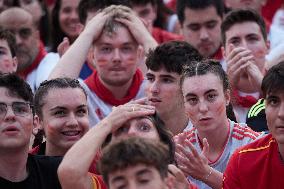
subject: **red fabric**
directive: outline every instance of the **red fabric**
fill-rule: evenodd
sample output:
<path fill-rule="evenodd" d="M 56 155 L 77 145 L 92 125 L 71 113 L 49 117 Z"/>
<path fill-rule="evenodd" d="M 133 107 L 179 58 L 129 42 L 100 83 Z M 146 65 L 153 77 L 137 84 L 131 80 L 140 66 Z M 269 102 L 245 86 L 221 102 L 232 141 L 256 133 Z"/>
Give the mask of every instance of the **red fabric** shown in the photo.
<path fill-rule="evenodd" d="M 223 58 L 222 50 L 221 49 L 221 45 L 218 50 L 217 49 L 217 53 L 216 51 L 215 53 L 211 58 L 215 59 L 219 61 L 221 61 Z"/>
<path fill-rule="evenodd" d="M 284 1 L 282 0 L 267 0 L 266 3 L 266 5 L 262 7 L 262 16 L 265 18 L 271 23 L 274 15 L 276 11 L 280 8 Z"/>
<path fill-rule="evenodd" d="M 47 53 L 42 42 L 40 42 L 39 47 L 39 51 L 34 61 L 26 70 L 19 72 L 18 73 L 21 77 L 26 78 L 28 75 L 29 74 L 35 69 L 37 68 L 41 61 L 46 55 Z"/>
<path fill-rule="evenodd" d="M 39 151 L 40 147 L 41 146 L 37 146 L 35 147 L 30 150 L 29 149 L 29 154 L 37 155 Z"/>
<path fill-rule="evenodd" d="M 94 71 L 93 74 L 86 79 L 85 82 L 90 89 L 100 98 L 105 102 L 113 106 L 116 106 L 124 104 L 128 102 L 134 98 L 137 94 L 139 90 L 141 84 L 143 80 L 143 75 L 141 71 L 139 70 L 137 70 L 133 77 L 133 81 L 130 87 L 126 96 L 122 99 L 116 99 L 113 95 L 111 91 L 106 88 L 100 80 L 98 76 L 97 71 Z"/>
<path fill-rule="evenodd" d="M 170 0 L 167 4 L 166 2 L 166 6 L 172 10 L 172 11 L 176 12 L 176 0 Z"/>
<path fill-rule="evenodd" d="M 155 40 L 160 44 L 167 41 L 176 40 L 183 40 L 183 37 L 180 35 L 179 35 L 172 33 L 166 31 L 156 27 L 155 26 L 152 30 L 152 35 Z"/>
<path fill-rule="evenodd" d="M 256 102 L 259 100 L 254 97 L 250 95 L 244 96 L 240 96 L 237 90 L 234 90 L 233 93 L 233 95 L 235 99 L 234 99 L 236 104 L 241 106 L 245 108 L 249 108 L 256 103 L 258 103 Z"/>
<path fill-rule="evenodd" d="M 236 151 L 235 151 L 230 160 L 224 173 L 223 184 L 223 189 L 235 189 L 239 188 L 246 189 L 266 189 L 270 188 L 277 189 L 283 189 L 284 183 L 283 174 L 284 176 L 284 164 L 280 157 L 277 143 L 271 134 L 270 134 L 252 143 L 247 145 Z"/>
<path fill-rule="evenodd" d="M 103 179 L 101 175 L 91 174 L 92 179 L 93 183 L 93 188 L 96 189 L 107 189 L 107 187 L 103 180 Z"/>

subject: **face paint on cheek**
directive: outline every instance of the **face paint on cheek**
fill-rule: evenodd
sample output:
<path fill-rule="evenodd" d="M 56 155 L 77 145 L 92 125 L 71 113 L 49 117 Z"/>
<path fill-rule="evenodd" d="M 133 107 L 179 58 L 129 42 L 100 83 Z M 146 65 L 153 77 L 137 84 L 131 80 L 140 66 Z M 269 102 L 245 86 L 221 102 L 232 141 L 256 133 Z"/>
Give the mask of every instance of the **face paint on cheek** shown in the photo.
<path fill-rule="evenodd" d="M 219 104 L 221 105 L 217 106 L 217 110 L 216 108 L 217 115 L 221 115 L 222 113 L 222 112 L 226 111 L 226 106 L 223 105 L 223 104 Z"/>
<path fill-rule="evenodd" d="M 49 125 L 47 125 L 46 130 L 45 128 L 46 132 L 46 135 L 48 132 L 48 135 L 56 135 L 59 134 L 55 132 L 58 132 L 53 126 Z"/>
<path fill-rule="evenodd" d="M 109 61 L 102 59 L 98 60 L 96 62 L 97 67 L 98 66 L 103 66 L 107 64 L 108 64 Z"/>

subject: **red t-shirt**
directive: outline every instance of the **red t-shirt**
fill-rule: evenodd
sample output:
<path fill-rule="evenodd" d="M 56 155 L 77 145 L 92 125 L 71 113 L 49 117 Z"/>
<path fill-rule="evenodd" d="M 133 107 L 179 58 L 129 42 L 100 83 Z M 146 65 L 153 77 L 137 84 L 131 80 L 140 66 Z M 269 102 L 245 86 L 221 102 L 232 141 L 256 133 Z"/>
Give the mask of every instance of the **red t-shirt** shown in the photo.
<path fill-rule="evenodd" d="M 235 151 L 230 160 L 225 171 L 223 181 L 223 189 L 235 189 L 239 188 L 244 189 L 266 189 L 270 188 L 277 189 L 283 189 L 284 185 L 284 163 L 281 159 L 278 149 L 278 145 L 275 139 L 270 134 L 262 138 Z"/>

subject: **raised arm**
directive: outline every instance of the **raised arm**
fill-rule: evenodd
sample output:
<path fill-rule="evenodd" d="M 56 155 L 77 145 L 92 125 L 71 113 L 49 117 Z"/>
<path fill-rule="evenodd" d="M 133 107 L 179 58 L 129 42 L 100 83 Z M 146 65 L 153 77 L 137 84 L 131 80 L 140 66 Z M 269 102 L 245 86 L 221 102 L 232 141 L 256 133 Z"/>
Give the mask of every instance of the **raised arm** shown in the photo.
<path fill-rule="evenodd" d="M 154 114 L 155 110 L 153 106 L 134 104 L 127 104 L 117 107 L 115 107 L 111 113 L 104 119 L 86 133 L 78 142 L 74 144 L 71 148 L 65 155 L 63 160 L 58 169 L 58 174 L 59 178 L 62 188 L 83 189 L 87 189 L 92 188 L 92 184 L 91 175 L 88 174 L 88 171 L 91 164 L 95 155 L 105 140 L 108 135 L 119 128 L 124 125 L 125 122 L 136 117 L 146 116 L 147 115 Z"/>
<path fill-rule="evenodd" d="M 100 35 L 104 26 L 106 20 L 110 15 L 111 14 L 107 14 L 105 11 L 101 11 L 103 12 L 100 12 L 93 18 L 88 22 L 85 28 L 82 32 L 74 42 L 63 55 L 50 75 L 49 78 L 50 79 L 61 77 L 65 77 L 78 78 L 79 74 L 84 63 L 87 58 L 87 55 L 89 50 L 92 45 L 93 41 L 97 39 Z"/>

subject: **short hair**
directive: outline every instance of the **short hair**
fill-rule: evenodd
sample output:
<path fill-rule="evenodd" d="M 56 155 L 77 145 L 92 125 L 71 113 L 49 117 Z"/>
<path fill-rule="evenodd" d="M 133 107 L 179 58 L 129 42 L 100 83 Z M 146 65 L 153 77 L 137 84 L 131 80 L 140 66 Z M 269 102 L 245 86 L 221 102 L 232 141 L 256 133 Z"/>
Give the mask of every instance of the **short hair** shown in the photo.
<path fill-rule="evenodd" d="M 24 80 L 15 74 L 0 74 L 0 87 L 7 88 L 9 92 L 9 95 L 12 96 L 19 97 L 33 105 L 33 93 L 29 84 Z M 33 107 L 32 105 L 31 107 Z"/>
<path fill-rule="evenodd" d="M 215 7 L 216 9 L 217 14 L 222 18 L 224 13 L 224 5 L 222 0 L 177 0 L 177 3 L 176 10 L 178 18 L 181 24 L 184 22 L 185 18 L 185 9 L 187 8 L 195 10 L 200 10 L 205 9 L 211 6 Z"/>
<path fill-rule="evenodd" d="M 192 61 L 198 61 L 202 60 L 202 57 L 197 50 L 188 43 L 184 41 L 172 41 L 161 44 L 154 49 L 155 50 L 150 50 L 150 51 L 147 56 L 146 60 L 146 64 L 147 68 L 154 71 L 158 71 L 162 69 L 163 68 L 168 72 L 174 72 L 179 74 L 180 75 L 182 74 L 182 70 L 184 65 L 188 64 Z"/>
<path fill-rule="evenodd" d="M 153 6 L 157 5 L 157 0 L 129 0 L 130 3 L 132 7 L 135 6 L 140 6 L 147 5 L 149 2 L 151 5 L 155 5 Z"/>
<path fill-rule="evenodd" d="M 173 163 L 175 162 L 175 144 L 173 140 L 173 136 L 172 134 L 168 128 L 166 128 L 164 121 L 161 119 L 157 113 L 154 113 L 156 114 L 146 116 L 153 124 L 155 127 L 157 131 L 161 142 L 168 146 L 170 159 L 170 162 Z M 112 137 L 112 134 L 109 134 L 103 144 L 103 147 L 107 146 L 110 142 Z"/>
<path fill-rule="evenodd" d="M 267 38 L 266 26 L 265 23 L 261 16 L 254 10 L 250 9 L 237 9 L 228 13 L 224 19 L 221 25 L 221 32 L 222 42 L 225 47 L 226 41 L 226 34 L 225 34 L 232 26 L 236 24 L 240 24 L 246 22 L 255 22 L 260 28 L 263 38 L 266 42 Z"/>
<path fill-rule="evenodd" d="M 99 171 L 103 176 L 104 180 L 108 185 L 108 179 L 109 174 L 113 172 L 118 170 L 122 170 L 126 168 L 140 164 L 144 164 L 148 166 L 152 166 L 156 168 L 160 174 L 162 178 L 167 177 L 168 170 L 169 158 L 168 154 L 169 154 L 167 146 L 159 142 L 148 139 L 145 139 L 137 137 L 132 137 L 130 138 L 121 140 L 114 143 L 104 149 L 102 153 L 102 157 L 100 160 L 98 165 Z"/>
<path fill-rule="evenodd" d="M 80 84 L 78 80 L 77 79 L 65 78 L 55 78 L 57 79 L 47 80 L 41 83 L 35 94 L 34 102 L 35 110 L 36 113 L 39 117 L 41 120 L 43 117 L 42 108 L 45 103 L 45 100 L 44 100 L 50 90 L 54 89 L 73 88 L 80 88 L 85 95 L 87 100 L 87 94 L 84 89 Z"/>
<path fill-rule="evenodd" d="M 81 0 L 78 6 L 78 12 L 79 18 L 81 23 L 84 24 L 86 23 L 87 16 L 89 12 L 95 12 L 105 8 L 111 5 L 123 5 L 129 7 L 130 7 L 129 0 Z"/>
<path fill-rule="evenodd" d="M 281 61 L 281 62 L 274 66 L 270 68 L 264 77 L 261 85 L 261 89 L 264 97 L 266 98 L 270 93 L 275 93 L 281 91 L 283 91 L 284 93 L 284 61 Z"/>
<path fill-rule="evenodd" d="M 189 66 L 185 66 L 184 69 L 181 79 L 181 86 L 186 78 L 189 78 L 195 76 L 205 75 L 211 73 L 217 76 L 221 81 L 223 86 L 223 90 L 226 91 L 226 90 L 230 90 L 230 85 L 227 74 L 226 73 L 223 69 L 222 66 L 219 61 L 208 59 L 204 59 L 204 60 L 197 62 L 192 62 Z"/>
<path fill-rule="evenodd" d="M 15 57 L 16 55 L 16 42 L 15 35 L 13 33 L 6 29 L 2 28 L 0 28 L 0 40 L 3 40 L 7 42 L 9 49 L 11 52 L 12 57 Z"/>

